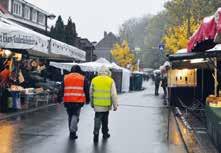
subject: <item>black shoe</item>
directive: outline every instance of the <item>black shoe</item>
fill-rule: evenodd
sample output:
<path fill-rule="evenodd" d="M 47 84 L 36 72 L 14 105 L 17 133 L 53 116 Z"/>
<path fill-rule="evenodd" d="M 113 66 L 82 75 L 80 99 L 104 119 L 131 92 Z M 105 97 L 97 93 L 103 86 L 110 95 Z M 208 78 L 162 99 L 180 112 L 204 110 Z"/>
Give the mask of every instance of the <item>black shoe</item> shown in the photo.
<path fill-rule="evenodd" d="M 103 139 L 106 139 L 110 138 L 110 134 L 108 132 L 107 134 L 103 134 Z"/>
<path fill-rule="evenodd" d="M 78 138 L 77 134 L 75 133 L 77 132 L 71 132 L 69 138 L 71 139 L 69 140 L 74 140 Z"/>
<path fill-rule="evenodd" d="M 94 142 L 94 143 L 98 143 L 99 137 L 99 135 L 98 134 L 94 134 L 94 140 L 93 138 Z"/>

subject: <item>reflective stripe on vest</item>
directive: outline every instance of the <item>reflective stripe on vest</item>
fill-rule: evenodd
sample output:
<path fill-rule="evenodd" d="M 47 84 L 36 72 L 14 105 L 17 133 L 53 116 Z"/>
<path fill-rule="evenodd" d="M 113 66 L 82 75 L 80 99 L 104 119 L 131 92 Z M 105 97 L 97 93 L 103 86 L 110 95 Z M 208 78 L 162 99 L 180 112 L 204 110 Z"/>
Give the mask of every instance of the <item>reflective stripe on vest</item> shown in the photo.
<path fill-rule="evenodd" d="M 64 102 L 69 103 L 84 103 L 85 101 L 84 84 L 84 76 L 81 75 L 77 73 L 71 73 L 67 75 L 65 75 L 64 80 Z"/>
<path fill-rule="evenodd" d="M 85 96 L 85 94 L 75 93 L 65 93 L 64 96 L 74 96 L 78 97 Z"/>
<path fill-rule="evenodd" d="M 111 90 L 113 82 L 112 78 L 111 78 L 107 76 L 99 76 L 95 77 L 92 81 L 93 95 L 92 94 L 93 98 L 93 104 L 96 106 L 102 106 L 104 107 L 111 106 L 112 102 L 111 97 Z"/>
<path fill-rule="evenodd" d="M 83 87 L 77 86 L 67 86 L 63 89 L 67 90 L 68 89 L 79 90 L 83 90 Z"/>

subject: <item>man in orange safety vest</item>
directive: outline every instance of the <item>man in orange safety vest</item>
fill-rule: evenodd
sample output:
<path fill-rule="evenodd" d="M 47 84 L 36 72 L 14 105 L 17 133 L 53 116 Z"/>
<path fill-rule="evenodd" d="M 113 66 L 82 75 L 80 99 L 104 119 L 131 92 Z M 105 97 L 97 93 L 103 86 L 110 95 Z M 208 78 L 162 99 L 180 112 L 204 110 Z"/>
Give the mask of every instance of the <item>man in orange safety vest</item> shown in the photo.
<path fill-rule="evenodd" d="M 77 134 L 79 118 L 80 114 L 81 107 L 86 103 L 84 102 L 89 102 L 89 87 L 87 79 L 81 74 L 83 74 L 80 67 L 78 65 L 74 65 L 76 66 L 73 66 L 70 73 L 64 76 L 64 79 L 62 85 L 62 89 L 60 93 L 60 97 L 63 97 L 64 105 L 66 108 L 66 109 L 68 116 L 68 122 L 70 134 L 70 139 L 73 140 L 78 138 Z M 61 98 L 60 101 L 62 101 Z"/>

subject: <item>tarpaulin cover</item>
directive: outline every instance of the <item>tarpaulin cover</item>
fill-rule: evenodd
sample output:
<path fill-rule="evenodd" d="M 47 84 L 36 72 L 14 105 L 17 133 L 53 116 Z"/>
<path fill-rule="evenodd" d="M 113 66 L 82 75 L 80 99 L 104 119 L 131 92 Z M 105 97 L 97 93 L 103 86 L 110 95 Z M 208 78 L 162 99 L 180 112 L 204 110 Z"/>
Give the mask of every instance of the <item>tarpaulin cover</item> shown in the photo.
<path fill-rule="evenodd" d="M 204 18 L 203 22 L 202 23 L 198 29 L 193 35 L 190 39 L 188 43 L 188 47 L 187 48 L 188 52 L 196 52 L 205 51 L 214 47 L 216 44 L 221 42 L 220 40 L 221 28 L 221 8 L 219 8 L 215 14 L 213 16 Z"/>

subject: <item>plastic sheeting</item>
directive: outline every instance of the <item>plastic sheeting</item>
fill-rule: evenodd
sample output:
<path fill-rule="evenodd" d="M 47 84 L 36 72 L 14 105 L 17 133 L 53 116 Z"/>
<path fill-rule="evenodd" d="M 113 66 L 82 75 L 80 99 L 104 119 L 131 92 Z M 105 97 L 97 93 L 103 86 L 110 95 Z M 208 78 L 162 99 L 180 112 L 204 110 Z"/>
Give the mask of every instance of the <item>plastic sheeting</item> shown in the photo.
<path fill-rule="evenodd" d="M 204 18 L 203 22 L 202 23 L 198 29 L 193 35 L 190 39 L 188 43 L 188 47 L 187 48 L 188 52 L 196 52 L 205 51 L 214 47 L 217 43 L 221 43 L 221 8 L 219 8 L 213 16 Z"/>

